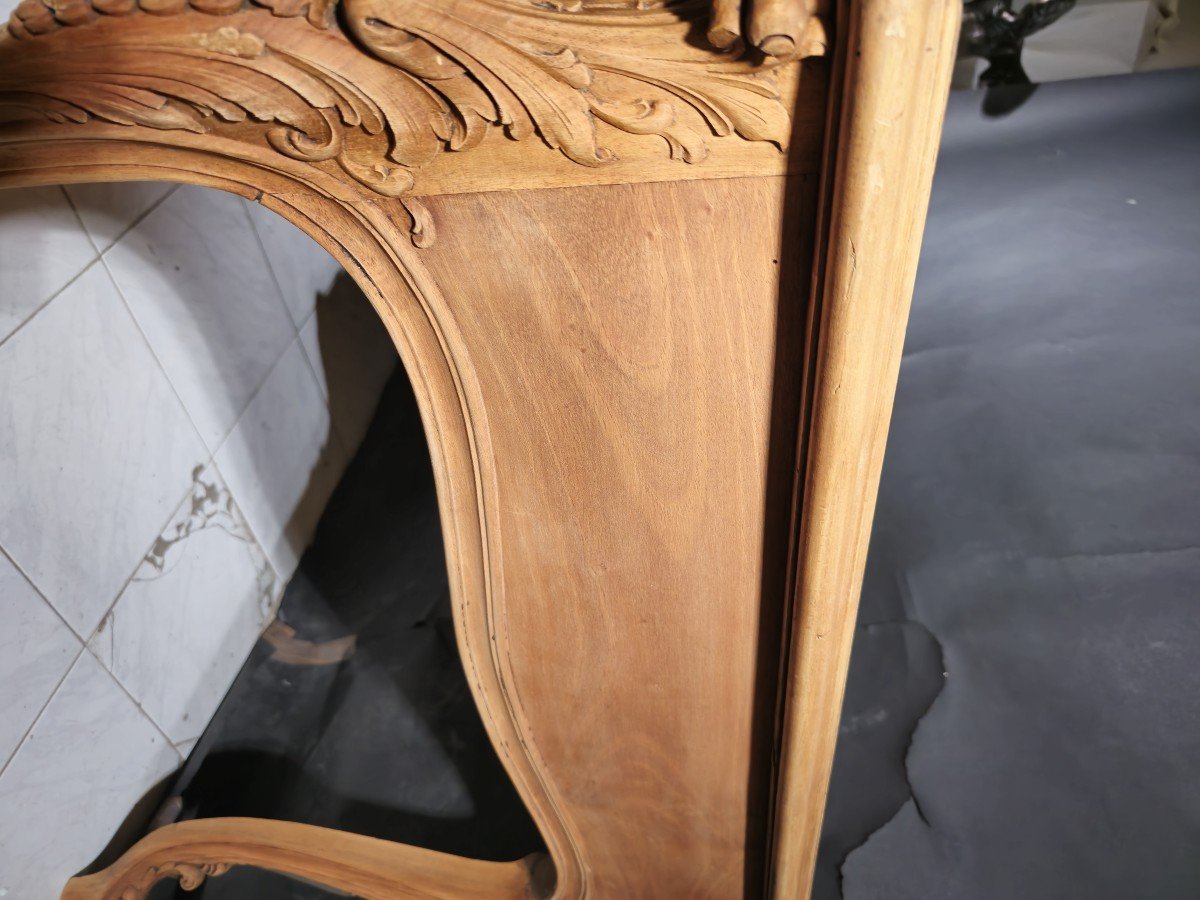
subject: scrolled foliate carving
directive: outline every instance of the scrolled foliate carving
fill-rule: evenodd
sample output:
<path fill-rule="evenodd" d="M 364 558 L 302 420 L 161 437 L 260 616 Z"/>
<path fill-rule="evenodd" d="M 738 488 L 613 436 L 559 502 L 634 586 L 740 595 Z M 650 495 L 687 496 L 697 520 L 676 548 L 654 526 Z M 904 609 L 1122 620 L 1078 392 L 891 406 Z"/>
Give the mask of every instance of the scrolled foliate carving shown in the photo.
<path fill-rule="evenodd" d="M 613 159 L 597 130 L 598 122 L 635 134 L 658 134 L 666 140 L 671 154 L 688 163 L 702 160 L 707 152 L 706 134 L 739 134 L 749 140 L 786 143 L 789 124 L 770 65 L 761 62 L 733 60 L 695 45 L 692 31 L 707 7 L 695 3 L 651 8 L 564 11 L 495 0 L 344 0 L 349 29 L 371 52 L 412 76 L 429 91 L 436 123 L 434 131 L 411 135 L 419 141 L 434 137 L 452 150 L 476 145 L 488 127 L 500 127 L 517 140 L 536 135 L 575 162 L 595 167 Z M 699 118 L 682 115 L 689 107 Z"/>
<path fill-rule="evenodd" d="M 150 890 L 158 881 L 168 878 L 176 878 L 181 888 L 187 891 L 193 891 L 200 887 L 208 877 L 217 877 L 229 871 L 232 865 L 224 862 L 170 862 L 152 866 L 136 874 L 135 881 L 120 889 L 119 900 L 144 900 Z"/>
<path fill-rule="evenodd" d="M 735 58 L 708 48 L 702 36 L 709 5 L 699 0 L 634 6 L 608 0 L 342 0 L 340 12 L 330 0 L 22 0 L 0 40 L 0 122 L 39 119 L 63 125 L 97 121 L 115 125 L 228 136 L 284 157 L 338 170 L 377 194 L 402 198 L 416 189 L 419 170 L 440 154 L 468 152 L 497 130 L 515 141 L 540 141 L 581 166 L 605 166 L 617 157 L 605 142 L 610 131 L 662 137 L 665 152 L 685 166 L 705 159 L 713 136 L 739 135 L 742 139 L 785 147 L 791 124 L 775 76 L 779 60 L 758 56 Z M 408 201 L 415 225 L 423 218 L 418 206 Z M 810 33 L 809 53 L 821 49 Z"/>

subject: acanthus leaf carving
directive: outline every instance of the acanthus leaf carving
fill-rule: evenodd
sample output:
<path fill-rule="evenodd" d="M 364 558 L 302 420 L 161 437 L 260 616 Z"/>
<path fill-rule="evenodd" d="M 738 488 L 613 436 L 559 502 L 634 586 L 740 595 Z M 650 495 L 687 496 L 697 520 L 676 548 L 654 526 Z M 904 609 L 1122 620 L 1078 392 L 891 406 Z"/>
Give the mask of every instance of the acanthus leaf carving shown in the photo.
<path fill-rule="evenodd" d="M 0 123 L 40 118 L 59 124 L 105 123 L 202 134 L 247 124 L 261 125 L 261 143 L 286 158 L 319 165 L 331 164 L 371 192 L 403 198 L 415 190 L 420 169 L 440 154 L 468 152 L 496 130 L 517 141 L 539 140 L 581 166 L 604 166 L 617 157 L 605 144 L 605 129 L 663 138 L 667 155 L 688 165 L 707 156 L 711 137 L 732 135 L 785 148 L 791 124 L 776 81 L 776 60 L 733 58 L 702 47 L 692 36 L 709 6 L 701 0 L 612 8 L 608 2 L 536 5 L 522 0 L 343 0 L 340 17 L 326 0 L 21 0 L 0 40 Z M 427 215 L 412 214 L 415 242 L 428 243 L 433 233 Z"/>

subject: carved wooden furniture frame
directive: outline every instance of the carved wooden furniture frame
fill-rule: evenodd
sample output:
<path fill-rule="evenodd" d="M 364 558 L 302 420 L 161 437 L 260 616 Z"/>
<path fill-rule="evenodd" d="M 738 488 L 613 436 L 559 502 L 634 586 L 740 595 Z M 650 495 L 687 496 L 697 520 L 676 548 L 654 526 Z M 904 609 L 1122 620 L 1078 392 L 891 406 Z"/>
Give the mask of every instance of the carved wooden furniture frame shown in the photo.
<path fill-rule="evenodd" d="M 0 186 L 155 178 L 216 187 L 259 201 L 319 240 L 361 285 L 391 332 L 420 402 L 435 469 L 462 664 L 495 747 L 545 838 L 547 856 L 511 863 L 475 861 L 310 826 L 245 819 L 185 822 L 152 832 L 105 872 L 72 880 L 63 896 L 131 900 L 168 875 L 189 887 L 236 864 L 263 866 L 365 897 L 800 897 L 809 891 L 869 530 L 954 44 L 959 0 L 854 0 L 810 18 L 797 62 L 721 55 L 704 44 L 705 3 L 526 0 L 328 0 L 23 0 L 0 40 Z"/>

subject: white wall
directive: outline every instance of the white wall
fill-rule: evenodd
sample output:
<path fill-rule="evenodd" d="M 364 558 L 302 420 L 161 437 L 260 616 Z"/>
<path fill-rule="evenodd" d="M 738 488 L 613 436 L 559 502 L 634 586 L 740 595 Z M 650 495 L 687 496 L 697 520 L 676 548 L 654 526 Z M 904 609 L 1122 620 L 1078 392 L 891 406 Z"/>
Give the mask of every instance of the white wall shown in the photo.
<path fill-rule="evenodd" d="M 237 197 L 195 188 L 129 184 L 0 191 L 0 898 L 56 898 L 66 878 L 92 860 L 143 793 L 178 767 L 204 728 L 263 626 L 268 622 L 329 495 L 365 432 L 384 382 L 396 363 L 395 353 L 368 304 L 323 250 L 274 214 Z"/>

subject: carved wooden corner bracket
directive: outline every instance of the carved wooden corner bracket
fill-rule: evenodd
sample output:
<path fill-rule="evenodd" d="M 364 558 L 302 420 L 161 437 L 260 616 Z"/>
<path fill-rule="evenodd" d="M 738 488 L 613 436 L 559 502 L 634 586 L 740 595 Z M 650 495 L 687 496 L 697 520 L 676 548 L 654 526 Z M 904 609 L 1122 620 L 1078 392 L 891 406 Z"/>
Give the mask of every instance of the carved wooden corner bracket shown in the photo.
<path fill-rule="evenodd" d="M 710 6 L 702 0 L 631 5 L 621 0 L 585 0 L 571 4 L 525 0 L 341 0 L 262 0 L 22 0 L 0 39 L 0 141 L 20 139 L 30 124 L 130 126 L 133 140 L 165 140 L 162 133 L 232 139 L 263 165 L 263 152 L 324 169 L 386 197 L 400 198 L 410 213 L 417 246 L 433 238 L 426 216 L 417 201 L 419 171 L 443 154 L 470 151 L 496 131 L 516 142 L 539 140 L 580 166 L 601 167 L 617 161 L 604 133 L 659 136 L 669 157 L 686 165 L 703 161 L 713 138 L 732 135 L 785 149 L 791 129 L 776 75 L 783 62 L 759 55 L 734 58 L 707 47 L 702 34 Z M 811 18 L 799 55 L 823 53 L 826 39 L 820 17 Z"/>
<path fill-rule="evenodd" d="M 137 882 L 124 888 L 119 895 L 119 900 L 142 900 L 158 881 L 168 878 L 176 878 L 181 888 L 186 891 L 193 891 L 199 888 L 209 876 L 216 877 L 227 873 L 232 867 L 231 863 L 215 862 L 194 863 L 182 862 L 172 862 L 148 867 Z"/>

